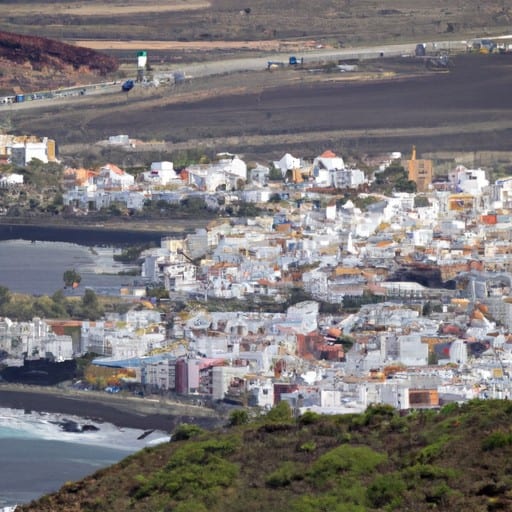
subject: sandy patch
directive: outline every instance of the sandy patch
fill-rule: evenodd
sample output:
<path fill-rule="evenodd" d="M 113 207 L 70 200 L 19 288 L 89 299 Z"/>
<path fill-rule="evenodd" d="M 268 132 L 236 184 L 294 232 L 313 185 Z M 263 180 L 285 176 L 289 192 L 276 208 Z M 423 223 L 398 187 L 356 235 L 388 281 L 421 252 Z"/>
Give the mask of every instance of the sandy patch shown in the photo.
<path fill-rule="evenodd" d="M 89 48 L 96 50 L 135 50 L 143 48 L 147 50 L 198 50 L 241 49 L 271 51 L 278 50 L 282 47 L 283 43 L 277 40 L 267 41 L 193 41 L 189 42 L 169 41 L 158 41 L 136 40 L 125 41 L 115 40 L 69 40 L 66 42 L 79 46 Z"/>
<path fill-rule="evenodd" d="M 175 12 L 205 9 L 210 7 L 210 2 L 203 0 L 174 0 L 163 2 L 159 2 L 139 0 L 126 2 L 120 1 L 98 2 L 68 3 L 64 2 L 54 3 L 34 3 L 9 6 L 9 14 L 11 15 L 40 13 L 45 14 L 83 16 L 132 14 L 154 12 Z"/>

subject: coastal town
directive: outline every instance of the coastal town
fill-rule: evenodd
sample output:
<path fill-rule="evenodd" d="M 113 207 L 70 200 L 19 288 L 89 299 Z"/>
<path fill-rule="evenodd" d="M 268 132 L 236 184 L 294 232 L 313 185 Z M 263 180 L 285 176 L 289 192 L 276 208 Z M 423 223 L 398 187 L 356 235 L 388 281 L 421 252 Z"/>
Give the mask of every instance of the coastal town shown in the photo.
<path fill-rule="evenodd" d="M 19 368 L 44 358 L 61 365 L 87 354 L 94 354 L 88 378 L 72 385 L 85 391 L 94 388 L 113 393 L 196 398 L 202 405 L 220 403 L 266 410 L 285 400 L 298 415 L 308 411 L 330 414 L 362 412 L 371 404 L 388 404 L 400 410 L 438 407 L 449 402 L 511 397 L 512 313 L 510 234 L 512 227 L 512 177 L 491 178 L 489 169 L 454 162 L 438 171 L 433 160 L 421 157 L 414 146 L 407 155 L 394 151 L 358 162 L 347 160 L 333 148 L 308 159 L 287 153 L 270 162 L 246 162 L 242 156 L 227 151 L 176 170 L 172 161 L 148 162 L 146 169 L 133 175 L 110 161 L 96 168 L 64 168 L 60 209 L 83 219 L 102 209 L 132 217 L 150 206 L 177 211 L 187 202 L 208 210 L 212 218 L 206 227 L 178 236 L 163 237 L 159 247 L 143 250 L 138 261 L 139 284 L 118 290 L 118 297 L 129 305 L 124 313 L 109 312 L 99 319 L 34 318 L 26 322 L 6 317 L 0 319 L 0 348 L 5 369 Z M 5 191 L 22 191 L 25 185 L 21 169 L 35 160 L 42 165 L 58 161 L 55 142 L 46 138 L 1 136 L 0 155 L 9 171 L 0 176 L 0 187 Z M 136 143 L 126 135 L 115 135 L 104 144 L 128 149 Z M 65 334 L 71 324 L 78 335 Z M 158 297 L 147 292 L 158 288 Z"/>

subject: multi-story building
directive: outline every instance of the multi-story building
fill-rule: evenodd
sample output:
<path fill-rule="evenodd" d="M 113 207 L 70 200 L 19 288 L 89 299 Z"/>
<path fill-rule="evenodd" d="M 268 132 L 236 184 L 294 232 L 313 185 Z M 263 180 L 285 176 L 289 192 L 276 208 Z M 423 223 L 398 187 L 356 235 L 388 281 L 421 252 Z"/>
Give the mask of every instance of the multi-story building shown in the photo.
<path fill-rule="evenodd" d="M 417 192 L 428 192 L 431 184 L 432 184 L 433 172 L 433 165 L 432 160 L 422 159 L 416 159 L 416 148 L 414 145 L 413 148 L 412 155 L 410 160 L 406 161 L 406 165 L 408 173 L 408 179 L 415 182 L 417 187 Z"/>

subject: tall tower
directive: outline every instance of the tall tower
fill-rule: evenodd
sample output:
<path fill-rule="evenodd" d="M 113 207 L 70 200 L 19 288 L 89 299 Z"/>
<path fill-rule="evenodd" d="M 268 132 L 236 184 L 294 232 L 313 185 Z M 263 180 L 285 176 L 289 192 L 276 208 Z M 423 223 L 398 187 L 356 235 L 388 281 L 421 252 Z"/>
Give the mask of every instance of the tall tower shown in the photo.
<path fill-rule="evenodd" d="M 417 187 L 417 192 L 425 192 L 429 191 L 429 186 L 431 185 L 433 176 L 433 169 L 432 160 L 420 159 L 416 159 L 416 148 L 414 145 L 412 149 L 411 159 L 407 161 L 408 179 L 415 182 Z"/>

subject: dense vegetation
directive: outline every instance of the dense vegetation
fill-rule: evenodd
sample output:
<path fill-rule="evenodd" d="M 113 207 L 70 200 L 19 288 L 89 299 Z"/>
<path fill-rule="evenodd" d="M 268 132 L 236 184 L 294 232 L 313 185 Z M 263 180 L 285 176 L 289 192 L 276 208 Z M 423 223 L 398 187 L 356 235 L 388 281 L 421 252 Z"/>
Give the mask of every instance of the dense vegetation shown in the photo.
<path fill-rule="evenodd" d="M 0 316 L 4 316 L 16 321 L 31 321 L 34 317 L 49 318 L 57 318 L 64 319 L 68 318 L 94 320 L 100 319 L 104 313 L 104 307 L 95 292 L 91 289 L 86 289 L 82 297 L 66 297 L 62 290 L 58 290 L 50 296 L 43 295 L 37 297 L 28 295 L 11 293 L 7 287 L 0 286 Z"/>
<path fill-rule="evenodd" d="M 208 433 L 193 425 L 182 424 L 175 433 L 173 442 L 146 449 L 78 483 L 68 483 L 57 493 L 25 506 L 20 510 L 41 512 L 57 510 L 76 511 L 213 511 L 232 512 L 273 511 L 285 508 L 291 512 L 428 511 L 483 511 L 512 510 L 512 478 L 511 474 L 512 436 L 511 430 L 512 404 L 508 401 L 473 401 L 461 406 L 451 404 L 439 410 L 414 411 L 403 417 L 389 406 L 372 406 L 363 414 L 323 416 L 308 412 L 294 419 L 287 404 L 281 403 L 267 414 L 248 423 L 248 415 L 241 411 L 233 412 L 229 425 L 221 431 Z"/>
<path fill-rule="evenodd" d="M 375 174 L 375 179 L 371 188 L 372 192 L 377 192 L 389 195 L 394 192 L 405 192 L 412 193 L 416 192 L 416 186 L 415 182 L 408 179 L 408 173 L 402 166 L 397 163 L 393 163 L 383 171 Z"/>

